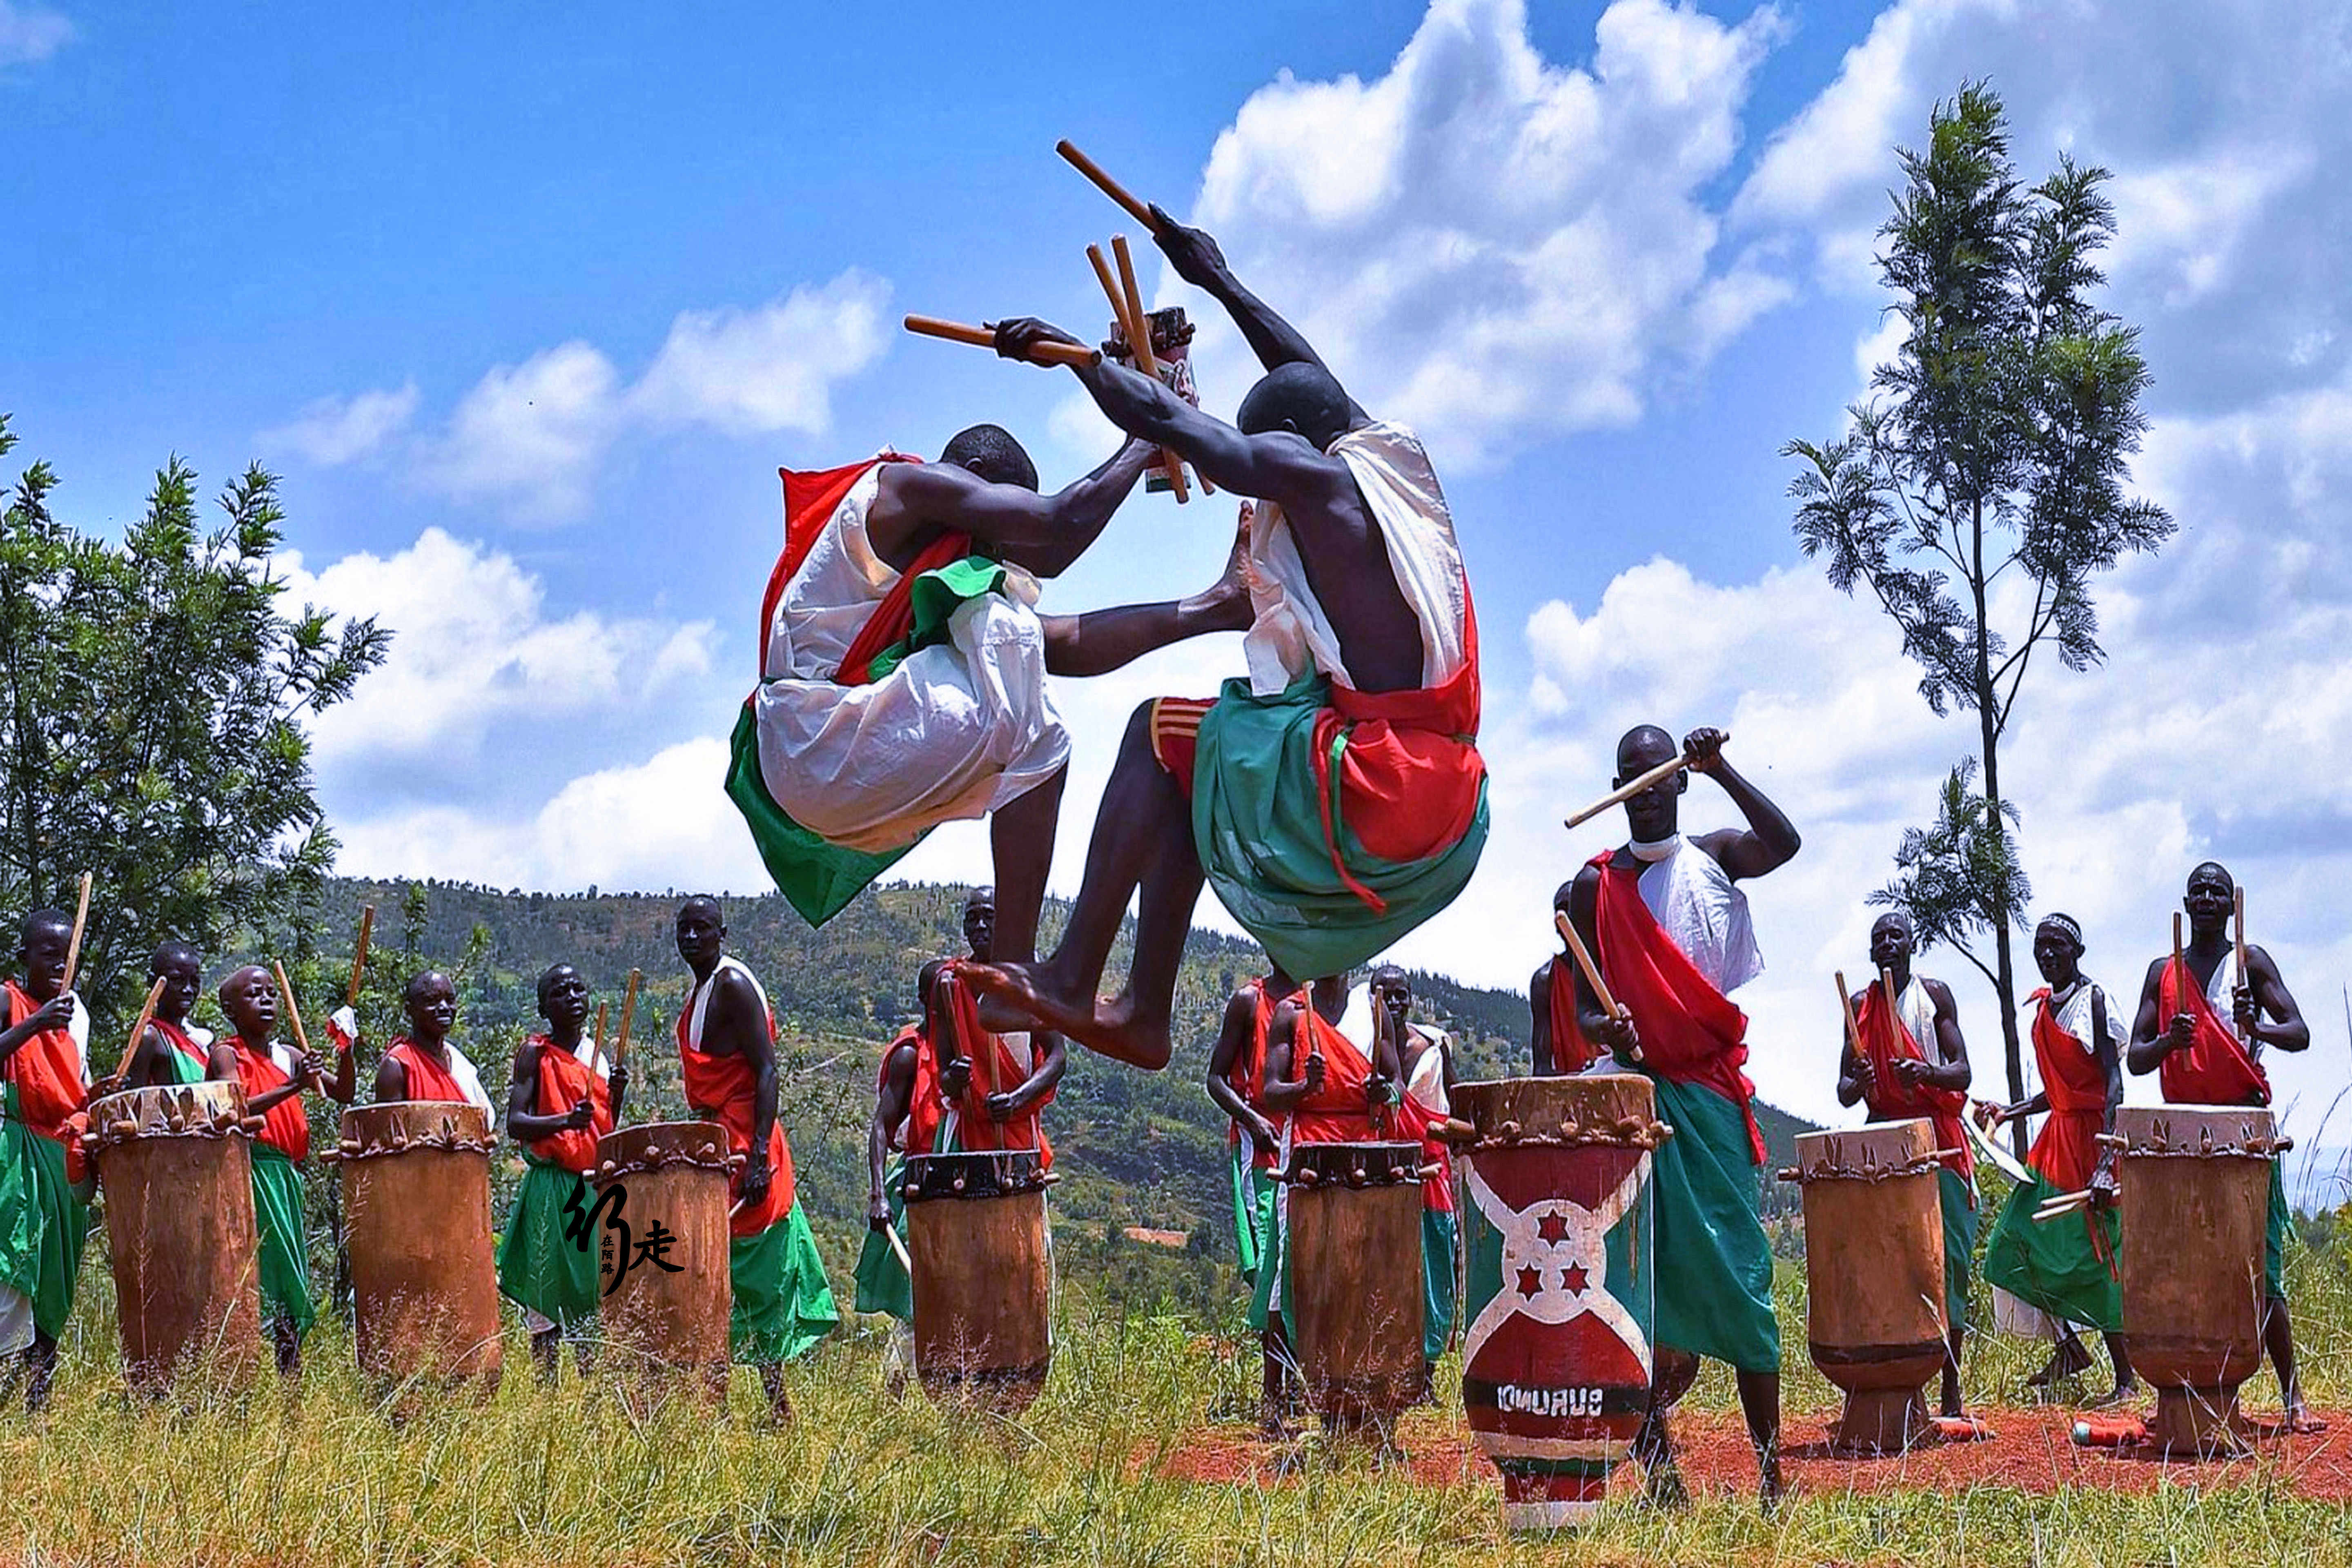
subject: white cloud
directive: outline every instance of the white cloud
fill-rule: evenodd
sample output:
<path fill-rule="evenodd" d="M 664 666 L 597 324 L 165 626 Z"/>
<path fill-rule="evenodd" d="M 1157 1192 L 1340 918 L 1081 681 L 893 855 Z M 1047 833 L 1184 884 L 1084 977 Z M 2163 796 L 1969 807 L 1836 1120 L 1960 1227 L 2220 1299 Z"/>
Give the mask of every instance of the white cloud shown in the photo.
<path fill-rule="evenodd" d="M 632 411 L 656 421 L 676 424 L 704 423 L 736 436 L 789 429 L 819 434 L 830 426 L 830 385 L 872 363 L 883 349 L 882 314 L 888 286 L 868 275 L 851 269 L 819 289 L 797 288 L 782 300 L 749 311 L 731 309 L 680 313 L 656 359 L 628 398 Z"/>
<path fill-rule="evenodd" d="M 593 345 L 576 340 L 542 352 L 516 366 L 495 366 L 460 400 L 446 433 L 431 441 L 421 476 L 431 487 L 460 499 L 499 498 L 521 521 L 553 521 L 574 516 L 584 509 L 592 493 L 595 464 L 622 426 L 621 384 L 613 363 Z"/>
<path fill-rule="evenodd" d="M 289 450 L 315 465 L 332 468 L 371 456 L 408 427 L 419 402 L 418 387 L 412 380 L 396 389 L 367 391 L 347 398 L 330 396 L 312 402 L 287 425 L 262 433 L 257 439 L 266 449 Z"/>
<path fill-rule="evenodd" d="M 1740 260 L 1724 270 L 1715 261 L 1718 223 L 1702 191 L 1732 160 L 1752 73 L 1782 26 L 1769 5 L 1734 27 L 1664 0 L 1617 0 L 1598 20 L 1591 68 L 1569 68 L 1543 59 L 1528 38 L 1524 0 L 1436 0 L 1385 76 L 1304 82 L 1286 73 L 1251 97 L 1214 144 L 1194 217 L 1218 237 L 1240 276 L 1279 285 L 1277 300 L 1367 406 L 1415 424 L 1444 459 L 1487 457 L 1536 435 L 1633 422 L 1660 375 L 1697 362 L 1788 292 L 1785 284 Z M 1208 380 L 1241 376 L 1234 336 L 1214 312 L 1198 311 Z"/>
<path fill-rule="evenodd" d="M 360 682 L 352 700 L 321 714 L 315 729 L 322 763 L 348 768 L 384 763 L 427 763 L 453 787 L 483 758 L 486 738 L 500 728 L 640 708 L 710 669 L 716 630 L 709 620 L 673 624 L 580 612 L 550 619 L 543 584 L 510 557 L 430 528 L 408 548 L 388 557 L 360 552 L 310 573 L 295 554 L 282 559 L 292 598 L 330 606 L 340 616 L 373 616 L 394 632 L 387 662 Z"/>
<path fill-rule="evenodd" d="M 10 65 L 37 63 L 46 59 L 75 37 L 76 30 L 71 21 L 62 14 L 36 5 L 18 6 L 8 0 L 0 0 L 0 68 Z"/>

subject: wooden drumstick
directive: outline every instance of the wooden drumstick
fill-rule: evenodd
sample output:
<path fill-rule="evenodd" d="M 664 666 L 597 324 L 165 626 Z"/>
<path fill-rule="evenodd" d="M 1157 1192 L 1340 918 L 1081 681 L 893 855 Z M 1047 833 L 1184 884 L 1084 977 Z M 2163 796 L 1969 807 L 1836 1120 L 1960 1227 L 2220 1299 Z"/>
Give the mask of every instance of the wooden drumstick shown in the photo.
<path fill-rule="evenodd" d="M 364 965 L 369 953 L 375 910 L 373 904 L 363 905 L 347 993 L 347 1005 L 356 1009 L 360 1001 L 364 974 Z"/>
<path fill-rule="evenodd" d="M 1129 315 L 1126 300 L 1099 246 L 1090 244 L 1087 248 L 1087 255 L 1108 301 L 1119 338 L 1131 346 L 1136 339 L 1136 329 Z"/>
<path fill-rule="evenodd" d="M 606 1056 L 605 1043 L 609 1005 L 601 1001 L 598 1005 L 593 1032 L 593 1056 L 603 1057 Z"/>
<path fill-rule="evenodd" d="M 905 330 L 917 334 L 992 349 L 997 340 L 992 329 L 908 313 L 902 321 Z M 1078 344 L 1043 342 L 1034 346 L 1031 357 L 1034 363 L 1075 368 L 1088 368 L 1100 363 L 1100 353 Z"/>
<path fill-rule="evenodd" d="M 2183 931 L 2183 914 L 2176 910 L 2171 915 L 2172 963 L 2176 972 L 2176 984 L 2184 984 Z"/>
<path fill-rule="evenodd" d="M 71 930 L 59 990 L 60 994 L 72 990 L 78 968 L 79 958 L 85 931 L 92 888 L 92 873 L 87 870 L 80 875 L 77 910 Z"/>
<path fill-rule="evenodd" d="M 281 961 L 273 960 L 273 969 L 288 1019 L 299 1048 L 307 1059 L 310 1051 L 310 1042 L 289 983 Z M 318 1077 L 314 1063 L 313 1078 Z"/>
<path fill-rule="evenodd" d="M 2233 936 L 2236 989 L 2242 990 L 2249 986 L 2248 950 L 2244 931 L 2244 890 L 2242 885 L 2233 888 Z M 2244 1031 L 2250 1037 L 2252 1031 Z"/>
<path fill-rule="evenodd" d="M 126 1079 L 143 1037 L 153 1018 L 167 982 L 164 976 L 155 978 L 131 1033 L 128 1044 L 113 1077 L 117 1081 Z"/>
<path fill-rule="evenodd" d="M 1882 994 L 1888 1014 L 1891 1034 L 1898 1034 L 1904 1031 L 1905 1027 L 1898 1010 L 1896 994 L 1893 985 L 1890 970 L 1881 968 L 1878 972 Z M 1921 1050 L 1924 1059 L 1925 1043 L 1915 1041 L 1915 1045 Z"/>
<path fill-rule="evenodd" d="M 1858 1060 L 1864 1058 L 1864 1051 L 1846 981 L 1842 971 L 1835 971 L 1834 975 L 1840 1006 L 1849 1046 Z"/>
<path fill-rule="evenodd" d="M 910 1279 L 913 1271 L 912 1261 L 908 1250 L 897 1233 L 895 1226 L 887 1224 L 882 1229 L 891 1249 Z"/>
<path fill-rule="evenodd" d="M 1565 911 L 1555 910 L 1555 924 L 1582 973 L 1607 1014 L 1613 1019 L 1628 1019 L 1632 1015 L 1611 994 L 1597 966 L 1578 933 L 1572 921 Z M 1640 1062 L 1643 1058 L 1637 1042 L 1630 1053 L 1633 1061 Z"/>
<path fill-rule="evenodd" d="M 1140 201 L 1066 138 L 1055 143 L 1055 152 L 1107 195 L 1122 207 L 1156 237 L 1161 232 L 1148 205 Z"/>
<path fill-rule="evenodd" d="M 642 977 L 641 972 L 634 968 L 630 972 L 626 982 L 620 1016 L 618 1032 L 613 1055 L 614 1067 L 618 1068 L 624 1063 L 629 1042 L 635 1002 Z"/>
<path fill-rule="evenodd" d="M 1686 754 L 1654 767 L 1566 819 L 1565 826 L 1571 829 L 1690 766 L 1692 759 Z M 1724 731 L 1723 740 L 1727 744 L 1730 738 L 1729 731 Z"/>
<path fill-rule="evenodd" d="M 1138 371 L 1155 381 L 1159 380 L 1157 363 L 1150 345 L 1150 318 L 1143 307 L 1129 247 L 1124 234 L 1114 234 L 1112 243 L 1127 307 L 1126 316 L 1130 334 L 1129 345 Z M 1179 504 L 1189 501 L 1189 488 L 1184 477 L 1181 459 L 1171 447 L 1161 447 L 1161 458 Z"/>

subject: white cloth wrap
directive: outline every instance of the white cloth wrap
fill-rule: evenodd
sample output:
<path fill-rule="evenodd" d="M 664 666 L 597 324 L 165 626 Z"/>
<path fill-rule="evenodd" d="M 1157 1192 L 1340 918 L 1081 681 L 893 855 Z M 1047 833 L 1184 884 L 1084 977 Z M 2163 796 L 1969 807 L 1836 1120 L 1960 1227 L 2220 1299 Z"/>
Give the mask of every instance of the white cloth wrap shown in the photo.
<path fill-rule="evenodd" d="M 1409 1024 L 1408 1027 L 1428 1043 L 1409 1074 L 1404 1091 L 1425 1110 L 1441 1117 L 1452 1114 L 1444 1080 L 1444 1067 L 1451 1042 L 1444 1031 Z"/>
<path fill-rule="evenodd" d="M 1381 535 L 1398 589 L 1420 625 L 1423 645 L 1422 686 L 1430 689 L 1454 676 L 1468 660 L 1469 601 L 1462 561 L 1448 505 L 1420 441 L 1402 426 L 1378 423 L 1349 432 L 1329 449 L 1348 466 Z M 1265 502 L 1254 514 L 1248 548 L 1249 583 L 1255 619 L 1243 642 L 1252 689 L 1258 696 L 1276 695 L 1309 668 L 1350 689 L 1357 688 L 1342 658 L 1339 640 L 1314 594 L 1290 527 L 1278 506 Z"/>
<path fill-rule="evenodd" d="M 1637 885 L 1644 902 L 1664 931 L 1708 982 L 1726 995 L 1759 975 L 1765 967 L 1754 934 L 1747 897 L 1710 853 L 1680 836 L 1662 856 L 1643 866 Z"/>
<path fill-rule="evenodd" d="M 832 679 L 855 638 L 901 574 L 873 552 L 865 525 L 883 467 L 877 466 L 854 485 L 787 585 L 767 632 L 762 681 L 754 700 L 761 772 L 769 794 L 793 821 L 836 846 L 870 853 L 899 848 L 944 820 L 978 818 L 1051 778 L 1068 760 L 1069 737 L 1047 693 L 1043 627 L 1034 609 L 1039 588 L 1030 574 L 1008 565 L 1005 595 L 991 594 L 960 606 L 949 622 L 950 642 L 915 651 L 883 679 L 862 686 L 842 686 Z"/>

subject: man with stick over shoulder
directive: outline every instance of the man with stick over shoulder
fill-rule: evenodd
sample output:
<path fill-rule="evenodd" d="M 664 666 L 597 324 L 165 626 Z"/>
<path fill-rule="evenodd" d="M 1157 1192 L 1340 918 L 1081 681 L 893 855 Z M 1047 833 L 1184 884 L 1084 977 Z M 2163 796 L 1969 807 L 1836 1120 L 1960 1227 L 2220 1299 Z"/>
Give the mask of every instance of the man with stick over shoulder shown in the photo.
<path fill-rule="evenodd" d="M 1616 790 L 1642 785 L 1623 799 L 1630 840 L 1583 867 L 1568 889 L 1570 929 L 1619 1005 L 1612 1013 L 1580 969 L 1575 1022 L 1579 1036 L 1654 1081 L 1659 1117 L 1676 1130 L 1654 1154 L 1656 1351 L 1651 1408 L 1634 1445 L 1655 1500 L 1676 1506 L 1686 1499 L 1665 1421 L 1669 1408 L 1689 1387 L 1702 1355 L 1730 1363 L 1759 1466 L 1761 1497 L 1769 1508 L 1778 1502 L 1780 1342 L 1771 1298 L 1772 1259 L 1759 1215 L 1763 1143 L 1752 1113 L 1753 1088 L 1745 1076 L 1747 1019 L 1727 994 L 1763 971 L 1740 881 L 1769 874 L 1797 854 L 1801 838 L 1783 813 L 1724 759 L 1725 734 L 1708 727 L 1691 731 L 1679 752 L 1664 730 L 1643 724 L 1626 732 L 1618 744 Z M 1680 798 L 1694 771 L 1716 780 L 1749 824 L 1686 838 L 1678 828 Z"/>
<path fill-rule="evenodd" d="M 24 918 L 18 952 L 19 978 L 5 981 L 0 1027 L 0 1083 L 5 1083 L 5 1118 L 0 1118 L 0 1352 L 22 1351 L 28 1411 L 46 1405 L 57 1360 L 57 1342 L 71 1311 L 88 1228 L 88 1194 L 68 1178 L 68 1142 L 79 1136 L 87 1102 L 89 1016 L 69 986 L 80 934 L 79 922 L 57 910 L 42 908 Z"/>
<path fill-rule="evenodd" d="M 2126 1057 L 2134 1074 L 2157 1073 L 2167 1103 L 2224 1106 L 2267 1106 L 2271 1084 L 2258 1058 L 2266 1047 L 2296 1053 L 2310 1046 L 2310 1029 L 2268 952 L 2243 941 L 2243 895 L 2226 868 L 2210 860 L 2189 872 L 2182 901 L 2189 936 L 2184 948 L 2176 914 L 2173 955 L 2149 963 Z M 2326 1424 L 2311 1416 L 2304 1401 L 2284 1284 L 2284 1247 L 2290 1219 L 2280 1160 L 2273 1156 L 2264 1247 L 2263 1336 L 2280 1384 L 2285 1417 L 2292 1431 L 2322 1431 Z"/>

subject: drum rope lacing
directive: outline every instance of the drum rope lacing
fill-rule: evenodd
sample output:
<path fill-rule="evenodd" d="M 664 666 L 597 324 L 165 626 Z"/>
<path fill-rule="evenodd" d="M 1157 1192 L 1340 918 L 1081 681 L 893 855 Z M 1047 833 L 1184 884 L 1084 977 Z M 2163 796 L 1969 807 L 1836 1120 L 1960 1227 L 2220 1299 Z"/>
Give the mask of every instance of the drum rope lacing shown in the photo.
<path fill-rule="evenodd" d="M 2168 1123 L 2158 1122 L 2141 1141 L 2105 1131 L 2096 1135 L 2098 1143 L 2118 1150 L 2130 1158 L 2233 1158 L 2273 1159 L 2294 1149 L 2295 1141 L 2289 1137 L 2252 1135 L 2236 1142 L 2215 1142 L 2210 1125 L 2198 1125 L 2195 1142 L 2173 1140 Z"/>
<path fill-rule="evenodd" d="M 649 1143 L 621 1160 L 604 1159 L 594 1169 L 593 1179 L 600 1184 L 680 1166 L 730 1173 L 747 1163 L 747 1156 L 730 1153 L 719 1134 L 699 1134 L 691 1147 L 669 1147 Z"/>
<path fill-rule="evenodd" d="M 1817 1181 L 1851 1180 L 1876 1183 L 1931 1173 L 1942 1168 L 1944 1160 L 1960 1151 L 1931 1151 L 1898 1163 L 1880 1163 L 1865 1150 L 1862 1163 L 1856 1166 L 1837 1159 L 1807 1167 L 1780 1168 L 1776 1178 L 1781 1182 L 1808 1183 Z"/>
<path fill-rule="evenodd" d="M 1675 1133 L 1672 1126 L 1658 1120 L 1635 1116 L 1583 1123 L 1570 1118 L 1560 1121 L 1553 1131 L 1532 1129 L 1517 1119 L 1503 1120 L 1489 1133 L 1458 1119 L 1449 1120 L 1442 1133 L 1447 1142 L 1467 1146 L 1472 1152 L 1516 1147 L 1622 1147 L 1654 1152 Z"/>

